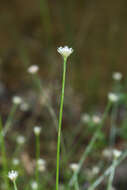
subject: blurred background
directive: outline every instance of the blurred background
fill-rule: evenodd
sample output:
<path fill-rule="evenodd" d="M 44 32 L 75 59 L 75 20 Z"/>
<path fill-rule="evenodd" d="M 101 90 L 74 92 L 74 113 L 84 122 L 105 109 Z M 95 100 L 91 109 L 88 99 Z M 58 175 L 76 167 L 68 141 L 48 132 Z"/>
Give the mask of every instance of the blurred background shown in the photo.
<path fill-rule="evenodd" d="M 14 139 L 19 132 L 25 135 L 28 135 L 31 140 L 25 146 L 24 151 L 29 152 L 30 157 L 34 157 L 33 149 L 31 147 L 34 143 L 32 129 L 34 125 L 38 125 L 42 126 L 41 151 L 41 156 L 48 160 L 52 168 L 56 163 L 51 160 L 55 160 L 56 150 L 56 142 L 57 134 L 54 125 L 54 113 L 58 116 L 61 88 L 62 66 L 62 59 L 57 51 L 57 47 L 67 45 L 73 48 L 74 52 L 68 60 L 67 69 L 67 74 L 65 98 L 63 122 L 63 135 L 66 135 L 65 143 L 68 147 L 68 139 L 74 128 L 78 127 L 81 119 L 81 115 L 85 112 L 102 113 L 107 101 L 107 94 L 112 88 L 112 73 L 118 71 L 124 75 L 124 82 L 126 82 L 126 66 L 127 55 L 126 51 L 127 47 L 127 0 L 82 0 L 78 1 L 74 0 L 66 0 L 62 1 L 54 0 L 50 1 L 46 0 L 1 0 L 0 3 L 0 110 L 4 124 L 6 122 L 12 106 L 12 97 L 16 95 L 23 97 L 24 102 L 28 104 L 28 109 L 21 108 L 16 112 L 13 124 Z M 68 162 L 77 161 L 89 140 L 89 135 L 87 138 L 81 137 L 80 129 L 75 137 L 81 141 L 75 150 L 77 153 L 70 157 Z M 38 75 L 39 81 L 35 80 L 27 71 L 28 67 L 32 65 L 39 65 L 39 70 Z M 9 145 L 11 139 L 7 138 L 7 146 L 10 152 L 12 151 Z M 37 86 L 41 83 L 42 87 L 41 94 Z M 97 145 L 100 149 L 107 143 L 106 143 Z M 118 138 L 119 148 L 121 142 Z M 99 158 L 95 156 L 93 161 Z M 52 113 L 52 108 L 54 112 Z"/>

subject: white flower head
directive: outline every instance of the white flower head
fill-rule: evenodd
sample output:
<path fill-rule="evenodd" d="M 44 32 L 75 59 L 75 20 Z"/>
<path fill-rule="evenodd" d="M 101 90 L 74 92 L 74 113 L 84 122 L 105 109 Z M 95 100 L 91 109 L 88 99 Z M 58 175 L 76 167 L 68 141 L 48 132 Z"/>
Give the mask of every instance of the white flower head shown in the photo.
<path fill-rule="evenodd" d="M 89 114 L 85 113 L 84 113 L 81 118 L 82 122 L 85 123 L 89 123 L 91 119 Z"/>
<path fill-rule="evenodd" d="M 46 169 L 46 161 L 44 159 L 40 158 L 41 159 L 38 159 L 37 163 L 38 169 L 40 172 L 44 172 Z"/>
<path fill-rule="evenodd" d="M 36 135 L 40 135 L 41 129 L 41 127 L 37 126 L 35 126 L 34 129 L 34 134 Z"/>
<path fill-rule="evenodd" d="M 8 176 L 11 181 L 15 181 L 18 176 L 18 172 L 13 170 L 8 172 Z"/>
<path fill-rule="evenodd" d="M 25 137 L 21 135 L 19 135 L 16 140 L 18 144 L 22 145 L 23 144 L 25 143 Z"/>
<path fill-rule="evenodd" d="M 117 102 L 119 100 L 119 96 L 117 94 L 110 92 L 108 95 L 108 99 L 112 102 Z"/>
<path fill-rule="evenodd" d="M 32 74 L 36 74 L 38 72 L 39 68 L 37 65 L 33 65 L 29 67 L 27 71 L 28 71 L 28 73 Z"/>
<path fill-rule="evenodd" d="M 113 150 L 113 155 L 116 159 L 120 157 L 122 153 L 122 152 L 116 149 Z"/>
<path fill-rule="evenodd" d="M 28 111 L 29 109 L 29 105 L 27 103 L 23 102 L 22 104 L 21 102 L 20 109 L 22 111 Z"/>
<path fill-rule="evenodd" d="M 96 115 L 93 115 L 92 118 L 93 123 L 95 124 L 99 124 L 101 121 L 101 120 L 100 116 Z"/>
<path fill-rule="evenodd" d="M 100 168 L 96 166 L 95 165 L 92 169 L 92 173 L 93 175 L 97 175 L 100 171 Z"/>
<path fill-rule="evenodd" d="M 71 163 L 69 166 L 72 171 L 74 172 L 78 170 L 79 166 L 79 164 L 77 163 Z"/>
<path fill-rule="evenodd" d="M 32 181 L 34 182 L 31 182 L 31 187 L 33 190 L 37 190 L 38 189 L 38 185 L 36 181 Z"/>
<path fill-rule="evenodd" d="M 12 164 L 16 166 L 19 165 L 20 162 L 18 158 L 13 158 L 12 163 Z"/>
<path fill-rule="evenodd" d="M 117 81 L 120 81 L 122 78 L 122 73 L 118 72 L 114 72 L 112 76 L 113 79 Z"/>
<path fill-rule="evenodd" d="M 22 98 L 18 96 L 14 96 L 12 99 L 12 101 L 13 103 L 18 105 L 22 103 Z"/>
<path fill-rule="evenodd" d="M 63 46 L 65 47 L 60 47 L 57 49 L 58 53 L 59 53 L 64 57 L 62 58 L 66 59 L 73 53 L 73 49 L 68 47 L 69 46 Z"/>
<path fill-rule="evenodd" d="M 107 159 L 111 159 L 112 158 L 113 150 L 111 148 L 108 148 L 104 149 L 102 153 L 103 157 L 105 157 Z"/>

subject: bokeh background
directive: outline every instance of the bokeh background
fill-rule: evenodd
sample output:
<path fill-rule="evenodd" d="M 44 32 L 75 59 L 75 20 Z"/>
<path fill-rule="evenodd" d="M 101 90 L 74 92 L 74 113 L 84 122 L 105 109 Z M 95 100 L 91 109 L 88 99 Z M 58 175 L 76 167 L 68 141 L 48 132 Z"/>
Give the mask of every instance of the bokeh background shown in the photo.
<path fill-rule="evenodd" d="M 54 167 L 55 163 L 50 161 L 55 160 L 56 148 L 56 131 L 53 126 L 52 118 L 48 110 L 45 102 L 49 102 L 58 116 L 61 87 L 62 67 L 62 58 L 57 52 L 57 47 L 67 45 L 73 48 L 74 52 L 68 61 L 65 100 L 63 122 L 64 135 L 66 136 L 66 144 L 68 144 L 68 139 L 74 128 L 78 126 L 80 122 L 81 116 L 84 112 L 96 112 L 103 113 L 107 99 L 107 94 L 112 88 L 112 73 L 116 71 L 122 72 L 126 83 L 127 37 L 127 0 L 66 0 L 62 1 L 54 0 L 0 0 L 0 111 L 4 122 L 6 121 L 12 105 L 12 97 L 19 94 L 29 105 L 31 108 L 24 112 L 19 109 L 16 115 L 13 124 L 13 128 L 14 138 L 19 132 L 25 135 L 28 135 L 31 140 L 25 146 L 24 151 L 29 152 L 30 158 L 35 155 L 33 150 L 34 144 L 32 130 L 34 125 L 39 125 L 43 126 L 42 131 L 41 155 Z M 43 90 L 46 95 L 39 94 L 32 78 L 27 71 L 28 67 L 34 64 L 38 65 L 40 69 L 38 75 L 42 83 Z M 81 135 L 79 130 L 75 140 L 81 139 L 76 149 L 76 153 L 68 161 L 77 161 L 89 139 Z M 13 151 L 13 146 L 9 147 L 10 140 L 7 136 L 7 144 L 10 152 Z M 104 145 L 98 145 L 101 149 Z M 99 158 L 95 156 L 95 161 Z"/>

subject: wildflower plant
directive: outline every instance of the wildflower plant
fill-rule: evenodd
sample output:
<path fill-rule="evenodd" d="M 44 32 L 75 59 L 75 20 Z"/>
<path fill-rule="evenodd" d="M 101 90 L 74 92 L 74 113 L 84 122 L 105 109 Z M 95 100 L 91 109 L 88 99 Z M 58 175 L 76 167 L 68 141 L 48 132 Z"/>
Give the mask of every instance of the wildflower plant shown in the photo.
<path fill-rule="evenodd" d="M 16 180 L 18 176 L 18 172 L 13 170 L 12 170 L 8 172 L 8 178 L 12 181 L 14 186 L 14 190 L 17 190 Z"/>
<path fill-rule="evenodd" d="M 63 59 L 63 72 L 62 87 L 61 97 L 60 108 L 59 117 L 58 132 L 57 147 L 57 152 L 56 167 L 56 190 L 60 189 L 59 188 L 59 170 L 60 166 L 59 168 L 60 162 L 60 153 L 61 137 L 61 132 L 62 122 L 63 110 L 64 96 L 65 84 L 66 72 L 66 68 L 67 58 L 73 53 L 73 49 L 68 47 L 69 46 L 64 46 L 66 47 L 60 47 L 57 49 L 58 53 L 60 53 L 62 55 Z"/>

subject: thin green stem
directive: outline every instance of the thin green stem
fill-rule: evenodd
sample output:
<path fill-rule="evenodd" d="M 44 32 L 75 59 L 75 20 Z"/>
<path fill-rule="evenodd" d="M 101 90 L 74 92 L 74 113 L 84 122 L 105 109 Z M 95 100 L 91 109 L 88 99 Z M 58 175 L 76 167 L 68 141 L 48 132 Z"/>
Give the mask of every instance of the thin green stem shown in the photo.
<path fill-rule="evenodd" d="M 110 135 L 110 139 L 109 143 L 110 141 L 110 146 L 112 146 L 112 148 L 115 144 L 116 134 L 117 127 L 116 129 L 116 123 L 117 113 L 118 107 L 118 103 L 117 103 L 113 106 L 111 116 L 111 124 Z"/>
<path fill-rule="evenodd" d="M 79 188 L 78 177 L 76 175 L 75 186 L 74 184 L 75 190 L 79 190 Z"/>
<path fill-rule="evenodd" d="M 59 119 L 58 132 L 57 147 L 57 155 L 56 170 L 56 190 L 60 189 L 59 188 L 59 173 L 60 157 L 60 152 L 61 136 L 61 132 L 62 120 L 63 110 L 64 94 L 65 85 L 66 69 L 66 63 L 67 59 L 64 59 L 63 69 L 63 73 L 62 88 L 61 101 L 60 106 Z"/>
<path fill-rule="evenodd" d="M 6 156 L 5 145 L 3 133 L 3 129 L 1 117 L 0 118 L 0 141 L 1 149 L 2 163 L 3 171 L 2 169 L 3 173 L 3 176 L 5 184 L 7 189 L 9 189 L 9 182 L 7 176 L 6 178 L 7 172 L 7 161 Z"/>
<path fill-rule="evenodd" d="M 109 176 L 108 183 L 107 190 L 111 190 L 113 182 L 115 171 L 116 159 L 113 161 L 112 167 L 113 166 L 112 170 Z"/>
<path fill-rule="evenodd" d="M 39 137 L 41 136 L 37 135 L 36 136 L 36 172 L 35 170 L 36 174 L 36 180 L 39 186 L 39 172 L 38 165 L 38 161 L 40 157 L 40 138 Z"/>
<path fill-rule="evenodd" d="M 16 111 L 18 105 L 17 104 L 13 104 L 13 105 L 10 112 L 4 127 L 3 133 L 5 136 L 8 131 L 13 121 L 14 115 Z"/>
<path fill-rule="evenodd" d="M 14 182 L 13 180 L 14 190 L 18 190 L 17 187 L 15 180 Z"/>

